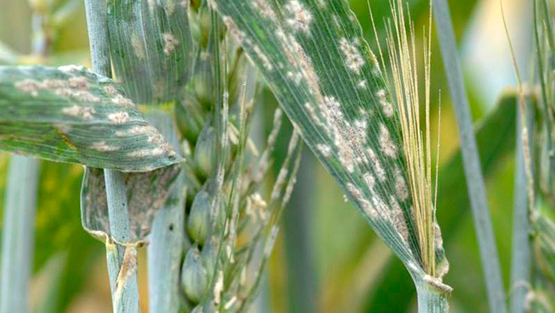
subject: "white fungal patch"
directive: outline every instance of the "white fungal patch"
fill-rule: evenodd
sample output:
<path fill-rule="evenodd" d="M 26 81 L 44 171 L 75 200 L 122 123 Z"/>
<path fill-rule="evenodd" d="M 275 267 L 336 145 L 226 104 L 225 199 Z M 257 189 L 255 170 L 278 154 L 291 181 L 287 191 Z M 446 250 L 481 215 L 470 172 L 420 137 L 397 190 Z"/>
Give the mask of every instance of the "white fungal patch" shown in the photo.
<path fill-rule="evenodd" d="M 399 200 L 404 201 L 408 198 L 409 194 L 406 182 L 404 177 L 400 169 L 398 167 L 395 171 L 395 188 L 396 194 Z"/>
<path fill-rule="evenodd" d="M 41 84 L 38 82 L 34 80 L 30 79 L 26 79 L 15 83 L 15 85 L 16 89 L 21 92 L 29 94 L 34 97 L 38 96 L 38 91 L 43 88 L 41 88 Z"/>
<path fill-rule="evenodd" d="M 376 95 L 381 106 L 383 112 L 386 117 L 392 117 L 394 113 L 393 105 L 387 101 L 386 94 L 386 92 L 383 88 L 376 93 Z"/>
<path fill-rule="evenodd" d="M 240 31 L 235 22 L 232 18 L 228 16 L 224 16 L 222 19 L 228 31 L 231 35 L 235 37 L 235 39 L 240 43 L 244 42 L 245 37 L 244 32 Z"/>
<path fill-rule="evenodd" d="M 396 146 L 393 142 L 391 138 L 388 130 L 384 123 L 380 124 L 380 139 L 379 137 L 380 143 L 381 151 L 386 155 L 392 158 L 396 158 L 397 156 L 398 150 Z"/>
<path fill-rule="evenodd" d="M 322 127 L 324 127 L 324 126 L 318 115 L 318 114 L 313 106 L 309 103 L 305 103 L 305 107 L 308 113 L 313 120 L 316 124 Z"/>
<path fill-rule="evenodd" d="M 378 217 L 378 213 L 376 209 L 371 205 L 370 201 L 367 200 L 356 186 L 351 183 L 347 183 L 347 189 L 351 195 L 355 200 L 362 208 L 366 214 L 370 216 L 370 218 L 374 219 L 374 218 Z"/>
<path fill-rule="evenodd" d="M 69 83 L 70 87 L 75 89 L 79 89 L 83 90 L 88 88 L 89 84 L 86 78 L 81 76 L 75 76 L 77 77 L 72 77 L 69 79 Z"/>
<path fill-rule="evenodd" d="M 79 90 L 75 91 L 68 94 L 72 97 L 80 101 L 84 102 L 88 102 L 97 103 L 101 101 L 101 99 L 87 91 Z"/>
<path fill-rule="evenodd" d="M 327 145 L 323 144 L 319 144 L 318 143 L 317 148 L 324 157 L 328 158 L 330 157 L 332 152 L 331 148 Z"/>
<path fill-rule="evenodd" d="M 117 113 L 112 113 L 108 115 L 108 117 L 109 121 L 113 124 L 121 124 L 125 123 L 129 121 L 129 116 L 127 112 L 115 112 Z"/>
<path fill-rule="evenodd" d="M 394 196 L 390 196 L 389 200 L 391 209 L 391 217 L 393 225 L 397 231 L 398 231 L 405 242 L 409 242 L 409 236 L 407 224 L 405 220 L 404 214 L 399 204 Z"/>
<path fill-rule="evenodd" d="M 351 183 L 347 183 L 347 189 L 353 198 L 358 199 L 363 199 L 363 196 L 361 192 L 355 185 Z"/>
<path fill-rule="evenodd" d="M 303 74 L 299 72 L 294 73 L 294 72 L 289 71 L 287 74 L 287 77 L 292 80 L 296 85 L 300 85 L 301 82 L 303 77 Z"/>
<path fill-rule="evenodd" d="M 163 155 L 165 152 L 163 148 L 159 147 L 151 149 L 142 149 L 134 151 L 128 153 L 126 154 L 130 157 L 140 158 L 158 156 Z"/>
<path fill-rule="evenodd" d="M 57 79 L 47 79 L 43 81 L 41 85 L 43 89 L 55 90 L 58 89 L 63 88 L 67 88 L 68 84 L 66 81 Z"/>
<path fill-rule="evenodd" d="M 372 196 L 372 203 L 377 212 L 381 218 L 385 220 L 389 220 L 389 216 L 390 210 L 389 206 L 385 204 L 381 197 L 376 193 L 375 192 Z"/>
<path fill-rule="evenodd" d="M 105 152 L 115 151 L 119 149 L 119 148 L 120 147 L 107 145 L 105 141 L 102 141 L 98 142 L 94 142 L 91 147 L 93 149 L 98 151 Z"/>
<path fill-rule="evenodd" d="M 92 119 L 95 112 L 94 108 L 84 106 L 74 105 L 73 106 L 66 108 L 63 109 L 62 112 L 63 113 L 70 116 L 84 118 L 82 119 L 88 120 Z"/>
<path fill-rule="evenodd" d="M 382 167 L 381 163 L 376 154 L 370 147 L 368 150 L 368 155 L 369 155 L 372 167 L 378 179 L 378 180 L 382 182 L 386 180 L 386 173 L 383 167 Z"/>
<path fill-rule="evenodd" d="M 259 46 L 255 45 L 253 47 L 254 51 L 259 59 L 261 60 L 264 67 L 269 71 L 273 70 L 273 66 L 269 59 L 260 48 Z"/>
<path fill-rule="evenodd" d="M 168 33 L 167 33 L 162 34 L 162 35 L 164 43 L 164 52 L 166 55 L 170 55 L 175 49 L 179 44 L 179 42 L 172 34 Z"/>
<path fill-rule="evenodd" d="M 368 125 L 366 120 L 362 119 L 363 120 L 356 120 L 355 123 L 355 129 L 358 137 L 357 137 L 359 141 L 363 141 L 366 140 Z"/>
<path fill-rule="evenodd" d="M 355 40 L 352 44 L 345 38 L 341 38 L 339 44 L 340 42 L 340 48 L 345 58 L 344 62 L 347 68 L 352 71 L 358 74 L 365 63 L 365 61 L 360 52 L 357 46 L 359 42 Z"/>
<path fill-rule="evenodd" d="M 367 81 L 365 80 L 360 81 L 357 85 L 358 87 L 358 88 L 362 89 L 366 89 L 367 87 Z"/>
<path fill-rule="evenodd" d="M 158 130 L 155 127 L 151 126 L 135 126 L 123 133 L 120 134 L 124 136 L 129 135 L 146 135 L 150 136 L 158 134 Z M 115 134 L 118 135 L 118 133 Z"/>
<path fill-rule="evenodd" d="M 364 173 L 363 176 L 364 181 L 365 181 L 369 191 L 371 191 L 374 189 L 376 181 L 375 182 L 375 177 L 370 173 L 366 172 L 368 173 Z"/>
<path fill-rule="evenodd" d="M 289 13 L 289 17 L 286 21 L 289 26 L 295 30 L 300 30 L 304 32 L 308 33 L 310 29 L 310 24 L 312 20 L 312 15 L 299 1 L 295 0 L 291 0 L 289 3 L 284 6 Z"/>
<path fill-rule="evenodd" d="M 160 144 L 165 143 L 165 139 L 164 138 L 160 133 L 156 132 L 151 135 L 148 136 L 147 140 L 149 143 L 156 144 Z"/>
<path fill-rule="evenodd" d="M 254 8 L 264 17 L 277 22 L 277 18 L 276 14 L 272 8 L 266 1 L 267 0 L 255 0 L 251 2 L 253 7 Z"/>
<path fill-rule="evenodd" d="M 121 106 L 132 106 L 134 105 L 133 101 L 119 94 L 110 100 L 115 104 Z"/>

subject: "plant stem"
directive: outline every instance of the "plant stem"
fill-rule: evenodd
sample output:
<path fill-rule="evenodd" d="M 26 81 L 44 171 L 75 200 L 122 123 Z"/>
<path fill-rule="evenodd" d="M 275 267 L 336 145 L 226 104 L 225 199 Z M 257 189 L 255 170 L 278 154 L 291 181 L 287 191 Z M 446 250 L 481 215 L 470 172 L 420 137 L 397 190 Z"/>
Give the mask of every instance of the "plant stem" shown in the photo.
<path fill-rule="evenodd" d="M 477 149 L 476 140 L 474 136 L 472 119 L 470 113 L 470 109 L 457 52 L 457 48 L 449 8 L 446 0 L 433 0 L 436 27 L 439 37 L 442 57 L 457 121 L 467 185 L 473 216 L 477 240 L 478 240 L 481 259 L 484 272 L 490 311 L 494 313 L 507 313 L 501 270 L 487 201 L 485 184 L 481 168 L 481 163 Z"/>
<path fill-rule="evenodd" d="M 2 248 L 1 282 L 0 313 L 20 312 L 25 313 L 29 311 L 29 301 L 28 297 L 29 283 L 32 274 L 34 245 L 34 224 L 36 215 L 40 161 L 36 159 L 14 154 L 11 157 L 8 177 L 7 196 L 5 208 Z M 41 13 L 33 12 L 32 19 L 33 38 L 32 43 L 32 54 L 45 57 L 49 48 L 49 43 L 44 35 L 44 17 Z"/>
<path fill-rule="evenodd" d="M 121 245 L 130 241 L 129 213 L 127 203 L 127 196 L 122 172 L 110 170 L 105 170 L 105 178 L 111 238 L 106 244 L 108 269 L 112 294 L 113 311 L 118 313 L 129 312 L 140 312 L 137 278 L 137 270 L 136 247 Z M 111 68 L 107 24 L 107 8 L 105 0 L 85 0 L 85 4 L 93 70 L 95 73 L 111 78 Z"/>
<path fill-rule="evenodd" d="M 442 313 L 449 312 L 449 307 L 447 299 L 448 294 L 442 291 L 435 287 L 425 283 L 426 282 L 416 282 L 418 309 L 418 313 Z"/>
<path fill-rule="evenodd" d="M 184 227 L 184 207 L 186 194 L 183 189 L 183 178 L 181 173 L 174 185 L 166 204 L 157 214 L 154 220 L 150 236 L 148 250 L 149 303 L 151 313 L 176 313 L 179 309 L 179 283 L 181 262 L 183 255 Z M 145 116 L 148 122 L 159 130 L 162 135 L 179 151 L 179 143 L 171 115 L 164 112 L 157 113 L 150 112 Z"/>
<path fill-rule="evenodd" d="M 516 155 L 517 165 L 516 165 L 513 222 L 512 254 L 511 269 L 511 313 L 524 313 L 527 291 L 526 283 L 530 282 L 531 274 L 531 259 L 530 232 L 529 209 L 528 198 L 528 180 L 526 174 L 522 133 L 522 108 L 519 104 L 517 107 L 518 114 L 517 123 L 517 146 Z M 534 117 L 532 109 L 526 104 L 526 111 L 528 135 L 528 143 L 532 142 L 533 126 Z"/>
<path fill-rule="evenodd" d="M 25 313 L 29 311 L 28 293 L 29 289 L 29 281 L 32 273 L 34 240 L 34 224 L 36 211 L 39 171 L 39 160 L 14 154 L 11 158 L 9 167 L 7 193 L 4 215 L 4 225 L 2 243 L 1 285 L 0 308 L 0 313 Z"/>
<path fill-rule="evenodd" d="M 137 251 L 135 245 L 125 246 L 119 243 L 130 242 L 130 228 L 126 189 L 123 175 L 120 171 L 104 170 L 105 178 L 111 237 L 116 240 L 107 244 L 107 260 L 112 294 L 113 308 L 114 313 L 135 312 L 140 312 L 138 291 L 137 274 Z"/>

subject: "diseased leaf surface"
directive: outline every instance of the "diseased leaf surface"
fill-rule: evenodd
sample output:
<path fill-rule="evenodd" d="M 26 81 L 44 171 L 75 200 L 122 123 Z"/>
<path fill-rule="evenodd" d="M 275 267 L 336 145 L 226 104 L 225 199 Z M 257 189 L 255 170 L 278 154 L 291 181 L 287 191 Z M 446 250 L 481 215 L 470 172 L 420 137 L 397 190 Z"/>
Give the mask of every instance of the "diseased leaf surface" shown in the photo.
<path fill-rule="evenodd" d="M 361 29 L 354 14 L 343 0 L 215 0 L 215 7 L 221 14 L 224 22 L 241 43 L 264 77 L 297 130 L 322 163 L 334 176 L 351 199 L 376 231 L 388 244 L 414 274 L 422 275 L 421 261 L 411 210 L 412 205 L 408 190 L 400 137 L 399 121 L 376 58 L 363 38 Z"/>
<path fill-rule="evenodd" d="M 190 75 L 193 43 L 188 18 L 189 0 L 157 0 L 147 1 L 125 0 L 109 0 L 108 5 L 108 21 L 111 56 L 118 81 L 121 81 L 134 101 L 141 104 L 150 104 L 165 103 L 180 99 Z"/>
<path fill-rule="evenodd" d="M 131 231 L 130 243 L 143 242 L 149 233 L 156 213 L 164 204 L 167 199 L 172 186 L 180 171 L 180 165 L 179 164 L 144 173 L 124 173 L 127 192 Z M 105 241 L 106 236 L 111 237 L 105 185 L 104 170 L 95 168 L 87 168 L 84 177 L 81 193 L 81 218 L 83 226 L 91 235 Z"/>
<path fill-rule="evenodd" d="M 147 123 L 132 101 L 124 96 L 123 90 L 111 80 L 88 71 L 81 67 L 53 67 L 33 66 L 11 67 L 0 67 L 0 149 L 56 161 L 82 164 L 91 167 L 113 169 L 125 172 L 145 172 L 180 162 L 181 159 L 158 131 Z"/>

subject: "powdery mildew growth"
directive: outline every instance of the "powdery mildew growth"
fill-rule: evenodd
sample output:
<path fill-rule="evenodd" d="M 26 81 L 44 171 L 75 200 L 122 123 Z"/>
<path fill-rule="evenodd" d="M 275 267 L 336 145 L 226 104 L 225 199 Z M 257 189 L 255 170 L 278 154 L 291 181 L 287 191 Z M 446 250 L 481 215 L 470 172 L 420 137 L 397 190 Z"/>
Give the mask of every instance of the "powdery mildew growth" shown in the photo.
<path fill-rule="evenodd" d="M 343 187 L 349 197 L 367 218 L 375 230 L 392 248 L 405 264 L 419 264 L 411 269 L 414 275 L 423 276 L 422 255 L 415 233 L 416 228 L 412 199 L 407 177 L 407 169 L 400 132 L 401 126 L 393 100 L 389 92 L 391 87 L 386 85 L 377 57 L 369 48 L 354 15 L 343 0 L 318 1 L 300 0 L 247 0 L 243 1 L 215 0 L 215 8 L 222 14 L 224 23 L 246 50 L 252 60 L 259 68 L 297 130 L 313 151 Z"/>
<path fill-rule="evenodd" d="M 111 59 L 114 65 L 114 74 L 118 81 L 122 82 L 131 99 L 138 104 L 163 104 L 181 99 L 191 71 L 190 66 L 193 48 L 193 43 L 189 25 L 188 14 L 189 0 L 152 0 L 146 1 L 124 0 L 108 0 L 109 15 L 108 22 Z"/>
<path fill-rule="evenodd" d="M 125 96 L 120 87 L 110 80 L 96 75 L 81 67 L 63 67 L 57 68 L 37 66 L 35 67 L 5 67 L 0 70 L 0 132 L 1 136 L 0 147 L 5 150 L 33 155 L 57 161 L 81 163 L 93 167 L 113 168 L 125 171 L 147 171 L 179 162 L 179 158 L 177 154 L 154 128 L 150 127 L 132 101 Z"/>

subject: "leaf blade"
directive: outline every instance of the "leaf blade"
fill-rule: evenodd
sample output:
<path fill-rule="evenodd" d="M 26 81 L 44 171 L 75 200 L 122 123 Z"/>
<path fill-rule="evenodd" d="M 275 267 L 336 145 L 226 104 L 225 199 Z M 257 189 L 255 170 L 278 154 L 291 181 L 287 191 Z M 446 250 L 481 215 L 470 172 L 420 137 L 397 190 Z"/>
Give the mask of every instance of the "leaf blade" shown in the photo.
<path fill-rule="evenodd" d="M 115 169 L 127 172 L 141 172 L 148 171 L 180 162 L 180 158 L 159 133 L 147 123 L 134 104 L 124 96 L 122 89 L 108 79 L 77 67 L 64 67 L 58 68 L 38 66 L 0 67 L 0 149 L 14 152 L 18 152 L 54 161 L 78 163 L 93 167 Z"/>

